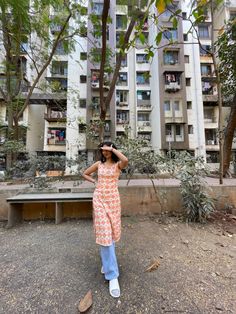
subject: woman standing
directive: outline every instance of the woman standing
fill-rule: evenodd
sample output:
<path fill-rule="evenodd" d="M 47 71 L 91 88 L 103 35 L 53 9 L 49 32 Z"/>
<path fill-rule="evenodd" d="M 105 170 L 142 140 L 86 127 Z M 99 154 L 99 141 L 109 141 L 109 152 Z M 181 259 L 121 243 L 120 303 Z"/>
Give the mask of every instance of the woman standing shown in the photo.
<path fill-rule="evenodd" d="M 95 190 L 93 196 L 93 221 L 96 240 L 96 243 L 100 245 L 100 251 L 102 263 L 102 267 L 101 272 L 105 274 L 105 279 L 109 281 L 109 291 L 111 296 L 116 298 L 120 296 L 120 289 L 118 280 L 119 274 L 118 265 L 115 252 L 115 242 L 119 241 L 121 233 L 121 215 L 120 198 L 118 188 L 118 181 L 121 169 L 125 168 L 128 164 L 128 160 L 116 147 L 112 142 L 104 142 L 99 145 L 101 152 L 101 160 L 95 163 L 83 172 L 83 176 L 85 179 L 95 184 Z M 98 182 L 90 175 L 97 172 L 98 176 Z"/>

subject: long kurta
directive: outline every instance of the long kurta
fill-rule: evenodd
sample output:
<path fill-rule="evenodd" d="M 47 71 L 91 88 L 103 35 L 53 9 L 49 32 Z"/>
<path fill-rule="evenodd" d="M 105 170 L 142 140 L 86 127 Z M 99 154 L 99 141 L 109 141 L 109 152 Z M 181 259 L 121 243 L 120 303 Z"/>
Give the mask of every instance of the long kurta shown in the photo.
<path fill-rule="evenodd" d="M 119 241 L 121 233 L 121 212 L 120 197 L 118 189 L 118 179 L 120 174 L 120 170 L 118 166 L 118 163 L 114 163 L 114 165 L 108 166 L 102 163 L 98 164 L 98 182 L 95 190 L 93 196 L 93 223 L 95 234 L 97 244 L 105 246 L 111 246 L 113 241 L 115 242 Z"/>

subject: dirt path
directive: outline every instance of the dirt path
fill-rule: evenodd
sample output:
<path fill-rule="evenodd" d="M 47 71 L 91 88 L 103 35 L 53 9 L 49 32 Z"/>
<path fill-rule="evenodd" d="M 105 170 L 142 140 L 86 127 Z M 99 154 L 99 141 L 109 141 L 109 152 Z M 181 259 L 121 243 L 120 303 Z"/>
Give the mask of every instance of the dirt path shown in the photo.
<path fill-rule="evenodd" d="M 117 246 L 117 253 L 120 266 L 120 281 L 122 294 L 120 300 L 112 299 L 108 293 L 108 286 L 100 272 L 100 262 L 98 248 L 94 243 L 92 224 L 90 220 L 68 221 L 60 225 L 55 225 L 51 222 L 40 222 L 26 223 L 9 230 L 4 228 L 5 224 L 1 223 L 0 232 L 0 243 L 1 247 L 0 266 L 1 273 L 0 282 L 0 314 L 29 313 L 52 313 L 69 314 L 78 313 L 77 307 L 80 300 L 88 290 L 92 288 L 93 300 L 93 305 L 88 313 L 120 313 L 124 314 L 143 313 L 153 314 L 164 313 L 236 313 L 236 231 L 235 220 L 227 215 L 215 215 L 214 220 L 204 225 L 183 223 L 178 217 L 159 216 L 147 217 L 129 217 L 123 218 L 123 233 L 122 240 Z M 157 258 L 161 265 L 153 272 L 145 271 Z"/>

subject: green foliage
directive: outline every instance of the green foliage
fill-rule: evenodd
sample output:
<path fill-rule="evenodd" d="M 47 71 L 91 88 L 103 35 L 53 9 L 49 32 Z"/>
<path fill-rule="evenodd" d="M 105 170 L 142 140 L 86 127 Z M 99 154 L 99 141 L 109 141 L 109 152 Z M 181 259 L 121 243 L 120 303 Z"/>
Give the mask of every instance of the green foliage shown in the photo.
<path fill-rule="evenodd" d="M 167 159 L 166 168 L 172 175 L 174 177 L 180 180 L 180 189 L 182 197 L 183 205 L 186 211 L 186 216 L 188 221 L 204 222 L 211 212 L 213 212 L 215 207 L 213 198 L 208 195 L 206 183 L 202 180 L 208 173 L 203 157 L 195 157 L 185 151 L 181 152 L 169 151 L 167 155 Z"/>
<path fill-rule="evenodd" d="M 14 153 L 25 152 L 25 146 L 23 142 L 22 141 L 10 140 L 6 140 L 3 145 L 2 148 L 2 152 L 7 153 Z"/>
<path fill-rule="evenodd" d="M 225 31 L 222 31 L 216 43 L 217 52 L 218 52 L 220 77 L 222 85 L 222 91 L 225 99 L 228 101 L 233 98 L 236 93 L 236 38 L 233 40 L 233 30 L 236 24 L 236 19 L 228 22 L 228 23 L 225 27 Z"/>
<path fill-rule="evenodd" d="M 169 151 L 166 156 L 160 155 L 150 149 L 144 139 L 131 138 L 129 133 L 130 131 L 127 127 L 124 136 L 117 139 L 117 143 L 129 160 L 128 168 L 124 169 L 124 173 L 128 179 L 131 179 L 134 174 L 137 173 L 145 174 L 152 180 L 159 177 L 161 175 L 166 174 L 176 179 L 180 180 L 180 190 L 182 197 L 183 205 L 186 211 L 186 219 L 189 221 L 204 222 L 209 215 L 215 209 L 213 198 L 209 196 L 207 186 L 203 179 L 208 173 L 203 157 L 195 157 L 185 151 L 181 152 Z M 157 198 L 161 205 L 164 206 L 157 189 L 153 183 Z"/>

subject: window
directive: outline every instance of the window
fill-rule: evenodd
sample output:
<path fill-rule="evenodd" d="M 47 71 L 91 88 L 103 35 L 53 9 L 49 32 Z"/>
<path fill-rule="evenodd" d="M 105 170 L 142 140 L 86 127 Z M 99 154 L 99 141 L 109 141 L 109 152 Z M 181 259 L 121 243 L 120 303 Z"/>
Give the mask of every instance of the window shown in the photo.
<path fill-rule="evenodd" d="M 205 135 L 206 145 L 217 145 L 218 143 L 218 139 L 216 129 L 205 129 Z"/>
<path fill-rule="evenodd" d="M 203 39 L 205 38 L 209 38 L 209 27 L 206 25 L 199 25 L 198 28 L 199 37 Z"/>
<path fill-rule="evenodd" d="M 201 45 L 199 48 L 200 52 L 200 56 L 206 56 L 210 55 L 211 50 L 211 46 L 209 45 Z"/>
<path fill-rule="evenodd" d="M 51 72 L 52 76 L 67 76 L 68 72 L 68 62 L 64 61 L 53 61 L 52 63 L 52 67 Z"/>
<path fill-rule="evenodd" d="M 80 60 L 87 60 L 87 53 L 85 52 L 81 52 L 80 55 Z"/>
<path fill-rule="evenodd" d="M 119 47 L 123 44 L 124 40 L 125 33 L 123 32 L 117 32 L 116 35 L 116 47 L 119 48 L 121 48 Z"/>
<path fill-rule="evenodd" d="M 116 29 L 121 29 L 123 30 L 127 28 L 127 16 L 125 15 L 117 15 L 116 18 Z"/>
<path fill-rule="evenodd" d="M 79 102 L 79 107 L 82 108 L 86 108 L 86 99 L 80 99 Z"/>
<path fill-rule="evenodd" d="M 192 102 L 191 101 L 187 101 L 187 109 L 192 109 Z"/>
<path fill-rule="evenodd" d="M 183 41 L 188 41 L 188 34 L 183 34 Z"/>
<path fill-rule="evenodd" d="M 140 100 L 150 100 L 151 91 L 137 91 L 137 99 Z"/>
<path fill-rule="evenodd" d="M 80 75 L 80 83 L 86 83 L 87 81 L 87 76 L 85 75 Z"/>
<path fill-rule="evenodd" d="M 170 111 L 171 109 L 170 105 L 170 101 L 166 100 L 165 102 L 164 100 L 164 110 L 166 111 Z"/>
<path fill-rule="evenodd" d="M 172 128 L 171 124 L 166 124 L 165 127 L 165 133 L 167 136 L 171 136 L 172 134 Z"/>
<path fill-rule="evenodd" d="M 64 128 L 50 128 L 48 129 L 47 138 L 47 144 L 50 145 L 65 145 L 66 135 L 66 129 Z"/>
<path fill-rule="evenodd" d="M 164 37 L 169 40 L 177 40 L 178 38 L 178 30 L 176 29 L 168 29 L 164 31 L 163 34 Z"/>
<path fill-rule="evenodd" d="M 52 92 L 62 92 L 67 91 L 67 83 L 68 83 L 67 79 L 63 79 L 59 78 L 55 79 L 54 77 L 54 79 L 50 81 L 50 85 Z"/>
<path fill-rule="evenodd" d="M 122 56 L 121 63 L 121 67 L 127 67 L 127 55 L 126 54 Z"/>
<path fill-rule="evenodd" d="M 149 84 L 149 71 L 144 71 L 146 72 L 137 72 L 136 77 L 136 81 L 137 85 L 145 85 Z"/>
<path fill-rule="evenodd" d="M 206 107 L 205 109 L 204 107 L 204 121 L 206 122 L 215 123 L 217 122 L 217 118 L 216 117 L 214 108 L 210 108 Z"/>
<path fill-rule="evenodd" d="M 172 14 L 171 12 L 175 12 L 177 9 L 177 5 L 173 4 L 169 4 L 169 6 L 168 4 L 166 10 L 162 13 L 162 17 L 165 19 L 169 19 L 170 18 Z"/>
<path fill-rule="evenodd" d="M 58 105 L 58 107 L 51 107 L 51 106 L 47 108 L 47 116 L 48 118 L 57 119 L 66 118 L 66 109 L 61 107 L 61 109 Z"/>
<path fill-rule="evenodd" d="M 151 140 L 151 133 L 147 133 L 143 132 L 142 133 L 138 133 L 138 138 L 141 139 L 145 140 L 150 142 Z"/>
<path fill-rule="evenodd" d="M 147 58 L 147 54 L 137 54 L 136 57 L 136 62 L 139 63 L 148 63 L 149 62 Z"/>
<path fill-rule="evenodd" d="M 118 76 L 117 85 L 127 86 L 128 84 L 128 74 L 125 72 L 120 72 Z"/>
<path fill-rule="evenodd" d="M 102 15 L 103 7 L 103 3 L 93 3 L 92 8 L 93 6 L 92 12 L 93 10 L 93 14 L 98 15 Z"/>
<path fill-rule="evenodd" d="M 182 16 L 183 20 L 186 20 L 187 18 L 187 12 L 182 12 Z"/>
<path fill-rule="evenodd" d="M 179 101 L 174 101 L 174 110 L 176 111 L 180 111 L 180 106 Z"/>
<path fill-rule="evenodd" d="M 185 63 L 189 63 L 189 55 L 184 55 L 184 61 Z"/>
<path fill-rule="evenodd" d="M 216 86 L 215 86 L 211 83 L 206 81 L 202 81 L 202 91 L 203 95 L 213 95 L 215 89 L 215 93 L 217 89 Z"/>
<path fill-rule="evenodd" d="M 178 58 L 179 52 L 177 51 L 165 51 L 164 54 L 164 64 L 167 65 L 174 65 L 178 63 L 178 60 L 179 56 Z"/>
<path fill-rule="evenodd" d="M 186 86 L 191 86 L 191 78 L 186 78 Z"/>
<path fill-rule="evenodd" d="M 129 112 L 125 111 L 117 111 L 116 117 L 117 119 L 117 124 L 119 124 L 128 123 L 129 121 Z"/>
<path fill-rule="evenodd" d="M 180 125 L 176 124 L 175 128 L 176 130 L 176 136 L 180 136 L 181 134 L 181 129 Z"/>
<path fill-rule="evenodd" d="M 149 114 L 150 113 L 138 113 L 138 121 L 150 121 Z"/>
<path fill-rule="evenodd" d="M 193 125 L 188 125 L 188 134 L 193 134 Z"/>
<path fill-rule="evenodd" d="M 66 45 L 61 42 L 60 41 L 57 45 L 55 52 L 55 55 L 65 55 L 66 54 L 65 50 L 66 50 L 64 45 Z"/>
<path fill-rule="evenodd" d="M 145 40 L 145 42 L 143 43 L 141 42 L 139 37 L 136 38 L 135 41 L 137 47 L 145 47 L 147 45 L 148 39 L 148 33 L 147 32 L 143 32 L 142 35 L 144 36 Z"/>
<path fill-rule="evenodd" d="M 167 85 L 172 83 L 176 83 L 180 84 L 180 74 L 172 73 L 166 73 L 165 76 L 165 84 L 167 84 Z"/>
<path fill-rule="evenodd" d="M 201 64 L 201 75 L 204 76 L 211 76 L 212 72 L 211 74 L 211 65 L 209 64 Z"/>
<path fill-rule="evenodd" d="M 128 91 L 117 90 L 116 93 L 116 103 L 118 104 L 123 103 L 127 103 L 128 101 Z"/>

